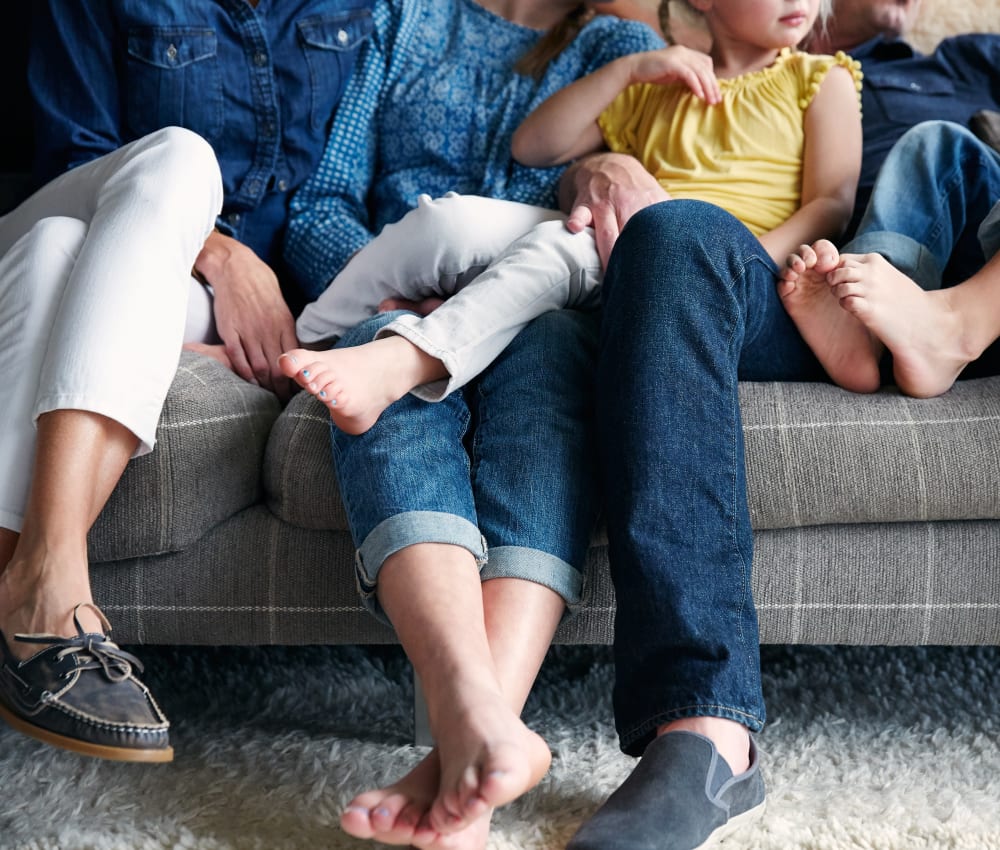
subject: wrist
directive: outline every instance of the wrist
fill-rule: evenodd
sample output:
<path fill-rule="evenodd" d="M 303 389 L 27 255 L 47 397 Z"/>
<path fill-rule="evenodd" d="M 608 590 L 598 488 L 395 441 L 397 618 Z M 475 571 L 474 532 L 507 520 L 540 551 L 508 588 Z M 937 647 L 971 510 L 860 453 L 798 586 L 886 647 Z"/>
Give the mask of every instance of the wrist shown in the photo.
<path fill-rule="evenodd" d="M 209 283 L 213 283 L 225 277 L 225 269 L 233 254 L 233 244 L 235 240 L 217 230 L 213 230 L 207 238 L 195 262 L 194 269 L 195 273 Z"/>

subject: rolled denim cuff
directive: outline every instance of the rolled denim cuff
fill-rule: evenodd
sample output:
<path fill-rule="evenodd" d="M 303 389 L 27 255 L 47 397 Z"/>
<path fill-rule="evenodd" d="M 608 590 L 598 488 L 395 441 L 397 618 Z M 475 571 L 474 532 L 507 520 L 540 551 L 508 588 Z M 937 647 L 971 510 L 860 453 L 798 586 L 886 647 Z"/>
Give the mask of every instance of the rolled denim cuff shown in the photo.
<path fill-rule="evenodd" d="M 531 581 L 549 588 L 563 598 L 572 613 L 579 608 L 582 596 L 583 580 L 581 572 L 554 555 L 535 549 L 516 546 L 500 546 L 489 549 L 487 562 L 480 571 L 481 580 L 500 578 L 513 578 Z"/>
<path fill-rule="evenodd" d="M 910 237 L 890 231 L 872 231 L 859 234 L 841 249 L 841 253 L 861 254 L 876 253 L 881 255 L 898 270 L 907 276 L 924 290 L 933 290 L 940 289 L 942 284 L 942 270 L 932 253 L 923 245 Z"/>
<path fill-rule="evenodd" d="M 984 256 L 988 261 L 1000 252 L 1000 200 L 991 209 L 979 227 L 977 235 L 983 250 Z"/>
<path fill-rule="evenodd" d="M 407 546 L 423 543 L 439 543 L 459 546 L 469 551 L 481 569 L 486 560 L 486 542 L 477 527 L 464 518 L 453 514 L 429 511 L 409 511 L 392 516 L 379 523 L 366 537 L 357 551 L 355 568 L 357 586 L 365 607 L 382 621 L 391 624 L 378 602 L 376 593 L 378 574 L 386 559 Z"/>
<path fill-rule="evenodd" d="M 753 733 L 758 733 L 764 728 L 764 718 L 755 714 L 750 714 L 736 707 L 712 704 L 698 704 L 681 706 L 664 711 L 642 721 L 631 728 L 620 730 L 619 735 L 620 749 L 627 754 L 637 757 L 641 756 L 646 746 L 655 738 L 657 728 L 675 720 L 694 717 L 715 717 L 734 721 L 746 727 Z"/>

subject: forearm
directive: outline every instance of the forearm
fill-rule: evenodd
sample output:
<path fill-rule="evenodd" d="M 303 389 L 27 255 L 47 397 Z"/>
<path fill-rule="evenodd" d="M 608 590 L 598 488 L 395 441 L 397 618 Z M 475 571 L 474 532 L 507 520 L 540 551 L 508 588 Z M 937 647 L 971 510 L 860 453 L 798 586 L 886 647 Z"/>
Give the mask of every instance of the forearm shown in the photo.
<path fill-rule="evenodd" d="M 834 240 L 842 234 L 850 218 L 852 207 L 851 199 L 844 197 L 826 196 L 813 199 L 802 206 L 782 224 L 760 237 L 761 242 L 767 252 L 779 267 L 783 266 L 788 256 L 804 244 L 810 244 L 822 238 Z"/>
<path fill-rule="evenodd" d="M 593 73 L 562 89 L 544 102 L 525 119 L 514 135 L 512 143 L 513 156 L 522 164 L 535 167 L 545 167 L 563 163 L 602 148 L 603 140 L 597 121 L 603 111 L 631 83 L 635 56 L 626 56 L 609 63 Z"/>

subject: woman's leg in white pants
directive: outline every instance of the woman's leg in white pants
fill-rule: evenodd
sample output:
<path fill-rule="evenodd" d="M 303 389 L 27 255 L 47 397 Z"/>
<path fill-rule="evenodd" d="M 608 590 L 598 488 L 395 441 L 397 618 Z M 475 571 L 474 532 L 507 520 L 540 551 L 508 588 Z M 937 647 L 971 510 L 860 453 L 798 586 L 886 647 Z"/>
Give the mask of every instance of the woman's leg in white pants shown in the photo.
<path fill-rule="evenodd" d="M 215 158 L 207 144 L 187 131 L 172 129 L 157 133 L 58 178 L 0 221 L 0 246 L 5 256 L 0 303 L 17 302 L 19 289 L 50 302 L 32 309 L 49 317 L 42 331 L 0 337 L 0 379 L 30 401 L 25 409 L 0 409 L 0 427 L 7 436 L 6 424 L 37 421 L 37 433 L 17 427 L 23 444 L 4 456 L 4 464 L 28 463 L 30 486 L 25 504 L 24 473 L 0 476 L 0 499 L 7 531 L 0 540 L 0 590 L 0 631 L 73 633 L 70 607 L 89 598 L 85 537 L 131 456 L 153 447 L 156 423 L 179 356 L 192 266 L 221 204 L 221 187 Z M 17 264 L 18 252 L 6 263 L 11 247 L 39 222 L 59 215 L 83 221 L 87 232 L 72 261 L 68 260 L 65 239 L 61 246 L 64 262 L 54 264 Z M 8 370 L 6 363 L 39 364 L 36 369 Z M 24 249 L 45 252 L 29 238 Z"/>
<path fill-rule="evenodd" d="M 435 200 L 424 194 L 418 200 L 418 205 L 399 221 L 386 226 L 379 235 L 358 252 L 318 299 L 303 310 L 296 327 L 299 339 L 306 343 L 338 337 L 374 314 L 382 301 L 392 298 L 416 301 L 433 296 L 448 297 L 485 270 L 510 244 L 542 222 L 565 220 L 565 216 L 555 210 L 509 201 L 450 193 Z"/>

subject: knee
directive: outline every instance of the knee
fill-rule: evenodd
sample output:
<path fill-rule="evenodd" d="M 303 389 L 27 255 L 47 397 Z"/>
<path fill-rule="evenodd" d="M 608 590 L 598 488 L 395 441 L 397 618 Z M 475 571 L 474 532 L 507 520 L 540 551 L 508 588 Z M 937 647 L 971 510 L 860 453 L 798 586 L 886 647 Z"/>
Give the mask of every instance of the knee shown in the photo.
<path fill-rule="evenodd" d="M 919 161 L 945 154 L 950 157 L 961 156 L 969 151 L 976 154 L 990 150 L 967 128 L 954 122 L 942 120 L 930 120 L 914 125 L 901 136 L 896 145 L 900 154 L 912 161 Z"/>
<path fill-rule="evenodd" d="M 31 276 L 34 281 L 43 281 L 51 277 L 43 272 L 53 266 L 61 268 L 74 262 L 86 238 L 88 230 L 87 224 L 79 219 L 63 216 L 54 216 L 41 219 L 35 223 L 22 242 L 25 253 L 25 260 L 37 274 Z"/>
<path fill-rule="evenodd" d="M 87 224 L 79 219 L 66 216 L 52 216 L 41 219 L 32 226 L 29 237 L 30 250 L 43 256 L 48 253 L 58 251 L 62 253 L 75 256 L 78 252 L 87 234 Z"/>
<path fill-rule="evenodd" d="M 441 197 L 433 198 L 427 195 L 420 196 L 416 207 L 406 214 L 400 222 L 417 241 L 415 244 L 439 245 L 463 242 L 481 235 L 481 227 L 485 219 L 479 213 L 477 208 L 480 198 L 450 192 Z"/>
<path fill-rule="evenodd" d="M 746 229 L 726 211 L 712 204 L 699 201 L 678 199 L 662 202 L 641 210 L 630 219 L 617 241 L 610 258 L 603 288 L 605 305 L 620 288 L 629 301 L 646 300 L 648 304 L 674 297 L 670 291 L 675 285 L 685 289 L 693 276 L 726 260 L 718 254 L 724 247 L 729 255 L 735 250 L 735 241 Z"/>
<path fill-rule="evenodd" d="M 185 128 L 172 126 L 152 132 L 137 142 L 137 151 L 143 162 L 142 174 L 147 180 L 139 179 L 139 184 L 147 185 L 154 198 L 163 199 L 165 192 L 178 191 L 187 199 L 204 196 L 210 207 L 216 212 L 221 208 L 223 195 L 221 174 L 217 158 L 211 145 L 196 133 Z"/>
<path fill-rule="evenodd" d="M 61 216 L 42 218 L 16 243 L 4 260 L 5 273 L 1 282 L 3 290 L 12 296 L 22 289 L 24 298 L 39 307 L 60 296 L 66 279 L 87 236 L 87 225 L 79 219 Z"/>

